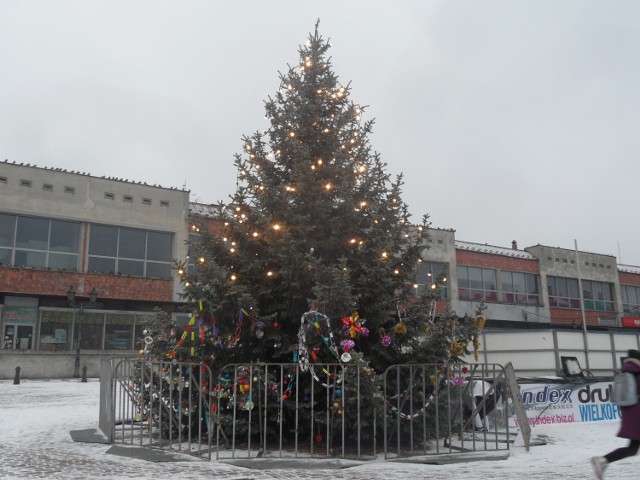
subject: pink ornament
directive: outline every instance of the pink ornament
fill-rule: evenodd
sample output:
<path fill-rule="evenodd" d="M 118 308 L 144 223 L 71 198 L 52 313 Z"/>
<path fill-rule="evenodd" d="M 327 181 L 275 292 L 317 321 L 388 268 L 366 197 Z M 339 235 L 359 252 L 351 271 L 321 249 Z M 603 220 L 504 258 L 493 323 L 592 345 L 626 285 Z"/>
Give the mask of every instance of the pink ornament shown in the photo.
<path fill-rule="evenodd" d="M 340 344 L 346 352 L 347 352 L 355 346 L 355 342 L 349 339 L 345 339 L 340 342 Z"/>

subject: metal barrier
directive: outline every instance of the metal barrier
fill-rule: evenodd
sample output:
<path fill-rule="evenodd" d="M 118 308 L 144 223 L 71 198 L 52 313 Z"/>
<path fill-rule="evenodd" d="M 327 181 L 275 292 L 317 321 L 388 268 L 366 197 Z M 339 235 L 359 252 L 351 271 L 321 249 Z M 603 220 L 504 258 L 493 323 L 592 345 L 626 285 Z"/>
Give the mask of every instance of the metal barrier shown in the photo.
<path fill-rule="evenodd" d="M 216 458 L 297 457 L 373 458 L 376 451 L 377 416 L 382 412 L 381 395 L 374 395 L 377 389 L 373 370 L 363 365 L 335 364 L 322 364 L 304 365 L 287 363 L 283 364 L 237 364 L 225 366 L 220 373 L 218 387 L 217 424 L 219 433 L 224 433 L 229 440 L 228 451 L 217 450 Z"/>
<path fill-rule="evenodd" d="M 213 377 L 209 368 L 200 364 L 177 362 L 153 362 L 140 359 L 124 359 L 116 361 L 112 368 L 111 386 L 112 433 L 106 433 L 113 443 L 118 443 L 166 449 L 199 456 L 205 456 L 211 460 L 213 422 L 212 407 L 212 394 Z"/>
<path fill-rule="evenodd" d="M 384 375 L 384 392 L 386 411 L 384 427 L 384 454 L 386 459 L 435 454 L 480 451 L 508 450 L 515 435 L 509 432 L 509 393 L 504 370 L 500 365 L 479 365 L 457 364 L 424 365 L 395 365 L 388 368 Z"/>
<path fill-rule="evenodd" d="M 114 443 L 115 428 L 113 408 L 114 404 L 113 399 L 113 359 L 102 359 L 100 367 L 100 394 L 99 417 L 99 428 L 106 436 L 110 443 Z"/>
<path fill-rule="evenodd" d="M 119 359 L 104 363 L 101 390 L 100 427 L 112 442 L 173 450 L 211 459 L 214 448 L 216 459 L 247 459 L 265 457 L 374 459 L 378 453 L 384 453 L 385 460 L 427 455 L 481 451 L 508 450 L 515 434 L 509 431 L 509 390 L 501 365 L 394 365 L 381 376 L 365 365 L 351 364 L 313 364 L 283 363 L 233 364 L 223 367 L 214 378 L 208 367 L 192 363 L 145 361 L 141 359 Z"/>

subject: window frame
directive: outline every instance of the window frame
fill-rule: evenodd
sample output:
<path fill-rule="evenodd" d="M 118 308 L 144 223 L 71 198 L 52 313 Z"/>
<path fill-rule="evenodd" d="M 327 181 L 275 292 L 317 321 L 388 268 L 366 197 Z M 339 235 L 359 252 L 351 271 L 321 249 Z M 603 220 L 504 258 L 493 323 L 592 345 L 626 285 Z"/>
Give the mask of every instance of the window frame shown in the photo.
<path fill-rule="evenodd" d="M 120 226 L 116 226 L 91 223 L 89 227 L 89 242 L 87 254 L 88 268 L 88 273 L 108 273 L 143 277 L 148 278 L 160 278 L 167 279 L 172 278 L 173 254 L 173 245 L 174 233 Z M 95 250 L 93 244 L 94 240 L 99 241 L 98 234 L 93 235 L 95 231 L 110 232 L 109 246 L 96 243 Z M 158 248 L 154 245 L 149 245 L 156 237 L 168 243 L 159 249 L 162 250 L 170 249 L 164 252 L 167 256 L 166 260 L 159 259 Z M 105 246 L 109 248 L 100 250 Z"/>
<path fill-rule="evenodd" d="M 502 300 L 505 304 L 523 305 L 536 306 L 540 306 L 540 298 L 537 275 L 532 273 L 506 270 L 500 270 L 500 281 Z M 516 290 L 516 283 L 514 279 L 516 275 L 521 276 L 522 280 L 523 291 Z"/>
<path fill-rule="evenodd" d="M 622 307 L 623 312 L 630 314 L 635 311 L 636 315 L 640 316 L 640 286 L 623 284 L 620 284 L 621 291 Z"/>
<path fill-rule="evenodd" d="M 416 297 L 422 295 L 428 285 L 433 285 L 433 282 L 426 282 L 430 278 L 435 279 L 443 273 L 448 278 L 448 273 L 449 266 L 447 263 L 443 262 L 427 260 L 422 260 L 416 264 L 415 274 L 416 280 L 415 287 Z M 444 284 L 439 287 L 437 294 L 442 299 L 449 299 L 449 291 L 448 284 Z"/>
<path fill-rule="evenodd" d="M 607 312 L 615 312 L 614 288 L 612 283 L 592 280 L 579 280 L 575 278 L 552 276 L 547 276 L 547 288 L 550 308 L 558 308 L 581 309 L 579 288 L 581 283 L 582 289 L 582 299 L 585 310 Z"/>
<path fill-rule="evenodd" d="M 73 221 L 27 215 L 0 213 L 1 217 L 9 223 L 13 220 L 13 227 L 6 230 L 13 238 L 6 241 L 0 246 L 0 257 L 5 259 L 8 266 L 28 268 L 45 268 L 62 271 L 77 271 L 80 257 L 82 228 L 82 223 Z M 28 231 L 34 228 L 38 230 L 37 235 L 33 235 Z M 72 235 L 68 235 L 68 231 L 74 231 Z"/>
<path fill-rule="evenodd" d="M 483 299 L 487 302 L 492 303 L 499 303 L 498 296 L 498 282 L 497 269 L 491 269 L 482 267 L 463 265 L 457 265 L 458 289 L 458 298 L 462 300 L 477 302 Z M 470 278 L 472 273 L 475 279 Z M 466 280 L 466 285 L 461 284 Z"/>

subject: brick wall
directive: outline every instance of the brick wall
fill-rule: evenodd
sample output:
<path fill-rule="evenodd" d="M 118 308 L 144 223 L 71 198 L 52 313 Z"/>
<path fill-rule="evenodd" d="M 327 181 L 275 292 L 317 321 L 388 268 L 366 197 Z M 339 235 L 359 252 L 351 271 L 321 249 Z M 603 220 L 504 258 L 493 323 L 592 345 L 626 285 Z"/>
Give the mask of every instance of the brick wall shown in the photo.
<path fill-rule="evenodd" d="M 539 268 L 538 261 L 513 257 L 461 250 L 456 250 L 456 259 L 457 265 L 462 265 L 489 268 L 509 271 L 513 271 L 537 274 L 539 273 Z"/>
<path fill-rule="evenodd" d="M 573 325 L 582 328 L 582 314 L 580 310 L 570 309 L 566 309 L 550 308 L 551 324 Z M 598 326 L 600 325 L 598 319 L 603 317 L 614 318 L 617 316 L 614 312 L 607 312 L 585 311 L 585 317 L 587 325 Z"/>
<path fill-rule="evenodd" d="M 88 297 L 90 291 L 95 287 L 99 298 L 167 302 L 173 302 L 173 279 L 150 279 L 126 276 L 52 271 L 7 267 L 0 267 L 0 291 L 10 295 L 53 295 L 66 297 L 68 288 L 73 285 L 78 297 Z"/>
<path fill-rule="evenodd" d="M 629 273 L 623 272 L 619 272 L 619 283 L 625 285 L 629 285 L 640 286 L 640 275 L 636 274 Z"/>
<path fill-rule="evenodd" d="M 215 218 L 206 217 L 202 217 L 201 219 L 204 225 L 208 231 L 214 235 L 218 236 L 222 236 L 225 229 L 225 221 Z"/>

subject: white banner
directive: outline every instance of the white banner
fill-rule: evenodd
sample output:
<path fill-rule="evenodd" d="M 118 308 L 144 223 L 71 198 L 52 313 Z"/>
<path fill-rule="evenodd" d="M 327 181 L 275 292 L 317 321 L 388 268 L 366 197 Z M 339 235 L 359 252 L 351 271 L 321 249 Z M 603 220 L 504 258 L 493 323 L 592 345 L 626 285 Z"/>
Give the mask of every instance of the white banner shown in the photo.
<path fill-rule="evenodd" d="M 613 421 L 620 419 L 620 407 L 611 403 L 612 381 L 606 382 L 584 383 L 519 383 L 523 402 L 530 425 L 544 425 L 580 422 Z M 511 415 L 509 421 L 511 427 L 518 427 L 518 419 Z"/>

